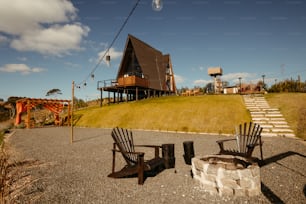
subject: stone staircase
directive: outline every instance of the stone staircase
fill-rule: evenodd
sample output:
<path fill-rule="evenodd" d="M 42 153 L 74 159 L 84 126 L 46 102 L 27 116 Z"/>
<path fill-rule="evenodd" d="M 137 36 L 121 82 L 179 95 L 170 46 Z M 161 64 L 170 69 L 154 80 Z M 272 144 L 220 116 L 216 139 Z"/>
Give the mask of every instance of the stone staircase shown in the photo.
<path fill-rule="evenodd" d="M 271 108 L 265 99 L 262 95 L 245 95 L 243 96 L 246 107 L 250 112 L 252 119 L 253 122 L 259 124 L 263 129 L 262 136 L 268 136 L 272 137 L 277 136 L 296 137 L 293 131 L 289 126 L 283 116 L 277 108 Z"/>

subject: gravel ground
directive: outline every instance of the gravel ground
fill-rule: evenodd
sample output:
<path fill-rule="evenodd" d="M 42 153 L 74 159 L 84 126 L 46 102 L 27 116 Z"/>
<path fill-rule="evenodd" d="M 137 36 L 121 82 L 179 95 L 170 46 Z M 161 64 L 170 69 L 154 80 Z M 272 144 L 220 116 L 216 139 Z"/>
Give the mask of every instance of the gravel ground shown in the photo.
<path fill-rule="evenodd" d="M 300 140 L 289 138 L 264 138 L 263 148 L 265 163 L 261 168 L 262 193 L 258 196 L 252 197 L 227 197 L 213 196 L 206 192 L 190 175 L 191 166 L 184 164 L 183 153 L 183 141 L 194 141 L 194 147 L 196 156 L 218 153 L 216 140 L 225 138 L 225 136 L 212 135 L 146 131 L 133 131 L 135 143 L 140 144 L 154 144 L 175 143 L 175 150 L 176 164 L 174 169 L 166 169 L 154 177 L 146 178 L 144 185 L 137 185 L 137 178 L 113 179 L 106 176 L 111 172 L 112 158 L 111 150 L 113 141 L 110 135 L 111 129 L 74 128 L 74 142 L 70 145 L 70 129 L 66 127 L 49 127 L 51 128 L 21 129 L 14 130 L 14 133 L 6 137 L 6 147 L 14 166 L 10 171 L 12 176 L 10 200 L 8 203 L 131 203 L 306 203 L 306 162 L 305 158 L 306 152 L 306 145 Z M 119 156 L 116 164 L 118 168 L 123 167 L 124 163 Z M 147 152 L 144 157 L 150 157 L 154 152 Z M 258 148 L 254 152 L 254 156 L 259 156 Z"/>

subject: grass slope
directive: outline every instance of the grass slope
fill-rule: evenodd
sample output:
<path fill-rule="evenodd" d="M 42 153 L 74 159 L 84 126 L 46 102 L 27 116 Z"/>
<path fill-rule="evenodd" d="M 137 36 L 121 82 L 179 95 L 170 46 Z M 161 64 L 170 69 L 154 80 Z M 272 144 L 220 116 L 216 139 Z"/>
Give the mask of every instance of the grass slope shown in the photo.
<path fill-rule="evenodd" d="M 264 96 L 267 100 L 270 106 L 274 108 L 279 108 L 280 111 L 283 115 L 291 128 L 295 133 L 297 137 L 304 138 L 302 139 L 306 140 L 306 93 L 280 93 L 276 94 L 268 94 Z"/>
<path fill-rule="evenodd" d="M 201 132 L 227 134 L 233 133 L 234 126 L 242 122 L 251 120 L 250 116 L 243 103 L 243 98 L 239 95 L 206 95 L 202 96 L 182 97 L 177 96 L 154 98 L 133 102 L 123 103 L 100 107 L 93 107 L 75 112 L 74 117 L 76 126 L 89 127 L 98 127 L 111 128 L 117 126 L 135 129 L 162 130 L 192 132 Z"/>

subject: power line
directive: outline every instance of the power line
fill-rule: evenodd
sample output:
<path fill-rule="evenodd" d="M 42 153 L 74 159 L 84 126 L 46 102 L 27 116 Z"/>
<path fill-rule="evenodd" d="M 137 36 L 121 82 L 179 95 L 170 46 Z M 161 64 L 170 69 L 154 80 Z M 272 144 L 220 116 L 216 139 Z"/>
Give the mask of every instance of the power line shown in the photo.
<path fill-rule="evenodd" d="M 105 56 L 109 51 L 111 47 L 112 47 L 114 43 L 117 39 L 123 29 L 127 23 L 129 19 L 132 15 L 138 5 L 140 1 L 141 0 L 137 0 L 137 1 L 130 12 L 122 25 L 115 36 L 111 43 L 106 50 L 103 55 L 99 60 L 95 66 L 93 68 L 89 75 L 81 82 L 76 86 L 79 87 L 80 87 L 81 84 L 85 84 L 88 79 L 92 76 L 103 60 Z"/>

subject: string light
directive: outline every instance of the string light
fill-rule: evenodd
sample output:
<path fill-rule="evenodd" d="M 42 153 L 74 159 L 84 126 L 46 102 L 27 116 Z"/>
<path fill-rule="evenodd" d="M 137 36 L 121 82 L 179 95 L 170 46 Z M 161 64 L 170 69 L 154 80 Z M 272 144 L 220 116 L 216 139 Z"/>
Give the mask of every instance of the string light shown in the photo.
<path fill-rule="evenodd" d="M 163 0 L 152 0 L 152 9 L 155 11 L 161 11 L 163 7 Z"/>
<path fill-rule="evenodd" d="M 82 84 L 86 84 L 86 82 L 90 76 L 93 80 L 94 78 L 94 73 L 103 60 L 105 56 L 107 61 L 108 58 L 110 61 L 110 55 L 107 53 L 109 53 L 110 48 L 112 47 L 114 43 L 117 39 L 119 35 L 123 29 L 124 27 L 127 23 L 129 19 L 132 15 L 138 5 L 140 1 L 141 0 L 137 0 L 137 1 L 132 9 L 125 20 L 123 24 L 118 31 L 113 40 L 107 49 L 104 53 L 102 57 L 99 59 L 97 63 L 92 70 L 88 76 L 81 82 L 75 87 L 80 88 L 81 83 Z M 106 56 L 106 55 L 107 54 L 109 55 Z"/>

